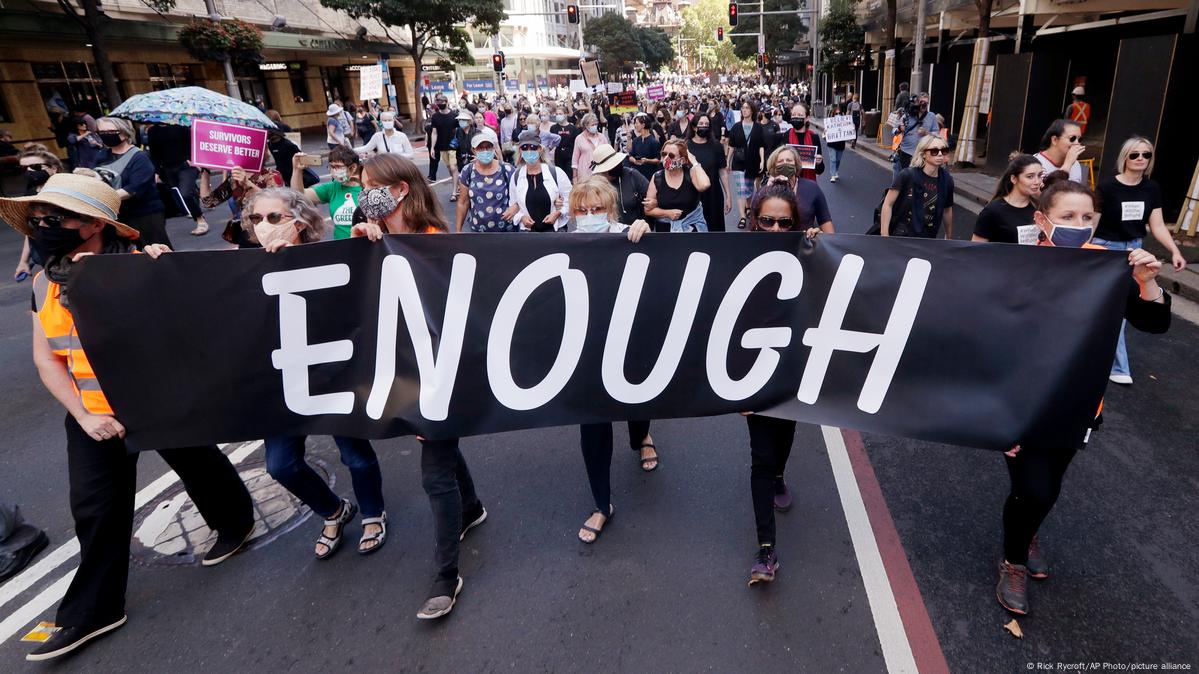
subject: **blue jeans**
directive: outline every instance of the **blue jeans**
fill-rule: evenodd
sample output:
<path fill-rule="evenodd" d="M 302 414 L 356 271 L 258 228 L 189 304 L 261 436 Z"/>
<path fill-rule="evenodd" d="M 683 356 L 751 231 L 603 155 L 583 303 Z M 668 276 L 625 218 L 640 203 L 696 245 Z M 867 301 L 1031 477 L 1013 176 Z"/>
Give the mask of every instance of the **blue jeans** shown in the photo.
<path fill-rule="evenodd" d="M 265 440 L 265 447 L 267 470 L 272 477 L 320 516 L 327 519 L 333 516 L 340 507 L 341 499 L 304 459 L 306 436 L 273 437 Z M 368 440 L 335 436 L 334 440 L 340 451 L 341 460 L 349 469 L 354 490 L 363 517 L 380 517 L 384 509 L 381 472 L 376 455 Z"/>
<path fill-rule="evenodd" d="M 844 151 L 844 149 L 838 149 L 830 145 L 828 148 L 830 162 L 831 166 L 832 176 L 838 176 L 840 165 Z"/>
<path fill-rule="evenodd" d="M 1127 321 L 1122 321 L 1114 362 L 1111 369 L 1111 375 L 1130 375 L 1130 369 L 1125 337 L 1125 332 Z M 1130 251 L 1141 247 L 1142 239 L 1139 238 L 1127 241 L 1119 241 L 1107 240 L 1096 237 L 1091 240 L 1095 245 L 1102 245 L 1105 249 Z"/>

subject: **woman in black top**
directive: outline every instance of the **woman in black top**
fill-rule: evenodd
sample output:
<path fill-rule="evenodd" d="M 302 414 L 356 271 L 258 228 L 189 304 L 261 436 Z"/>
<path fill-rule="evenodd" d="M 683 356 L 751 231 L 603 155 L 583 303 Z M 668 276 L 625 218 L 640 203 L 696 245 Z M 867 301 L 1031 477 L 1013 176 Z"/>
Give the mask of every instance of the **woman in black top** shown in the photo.
<path fill-rule="evenodd" d="M 700 193 L 709 189 L 711 185 L 697 159 L 687 150 L 687 146 L 682 140 L 670 140 L 663 146 L 661 154 L 663 169 L 654 175 L 647 191 L 645 215 L 666 221 L 655 223 L 655 232 L 681 231 L 707 231 L 700 202 Z"/>
<path fill-rule="evenodd" d="M 709 114 L 698 114 L 691 125 L 692 136 L 688 144 L 688 150 L 698 161 L 712 186 L 703 192 L 701 199 L 705 219 L 709 231 L 725 231 L 724 216 L 731 211 L 732 203 L 728 196 L 729 188 L 727 165 L 723 148 L 717 140 L 718 134 Z"/>
<path fill-rule="evenodd" d="M 659 167 L 659 156 L 661 149 L 661 141 L 651 133 L 651 118 L 644 114 L 638 114 L 634 119 L 634 126 L 635 136 L 631 139 L 628 152 L 630 166 L 639 171 L 647 180 L 651 179 Z"/>
<path fill-rule="evenodd" d="M 1019 226 L 1033 226 L 1033 215 L 1036 209 L 1033 200 L 1040 194 L 1043 169 L 1038 159 L 1031 155 L 1017 155 L 1009 164 L 998 184 L 996 192 L 991 201 L 979 214 L 976 221 L 972 241 L 983 242 L 1018 243 Z"/>
<path fill-rule="evenodd" d="M 742 216 L 738 224 L 739 228 L 744 229 L 746 223 L 745 210 L 756 186 L 756 181 L 763 172 L 766 156 L 765 148 L 766 139 L 763 127 L 755 121 L 759 112 L 752 102 L 747 100 L 741 105 L 741 121 L 733 126 L 729 133 L 728 152 L 728 166 L 732 172 L 738 211 Z"/>
<path fill-rule="evenodd" d="M 669 136 L 676 139 L 687 140 L 691 137 L 691 121 L 688 117 L 688 112 L 685 105 L 679 105 L 674 112 L 674 120 L 671 124 L 669 130 Z"/>

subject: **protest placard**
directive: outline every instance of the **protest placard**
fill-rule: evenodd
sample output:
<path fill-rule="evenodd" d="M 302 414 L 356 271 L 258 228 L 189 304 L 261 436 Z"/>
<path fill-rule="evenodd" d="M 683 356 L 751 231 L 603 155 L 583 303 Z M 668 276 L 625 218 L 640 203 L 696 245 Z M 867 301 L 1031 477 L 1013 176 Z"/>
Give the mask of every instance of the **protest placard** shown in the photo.
<path fill-rule="evenodd" d="M 856 131 L 852 116 L 846 115 L 838 115 L 824 118 L 825 141 L 830 142 L 851 141 L 856 139 Z"/>
<path fill-rule="evenodd" d="M 267 134 L 265 130 L 231 124 L 195 119 L 192 124 L 191 149 L 191 163 L 198 167 L 222 170 L 242 168 L 252 172 L 261 172 L 264 159 Z"/>

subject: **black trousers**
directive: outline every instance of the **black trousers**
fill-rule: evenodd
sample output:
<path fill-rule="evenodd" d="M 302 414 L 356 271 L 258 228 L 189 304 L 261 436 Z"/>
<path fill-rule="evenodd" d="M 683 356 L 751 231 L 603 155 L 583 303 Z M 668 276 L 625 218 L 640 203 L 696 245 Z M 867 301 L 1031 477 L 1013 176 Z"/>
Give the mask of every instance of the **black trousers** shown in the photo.
<path fill-rule="evenodd" d="M 162 210 L 151 213 L 127 218 L 121 221 L 139 231 L 140 236 L 134 243 L 139 250 L 150 244 L 164 244 L 173 248 L 166 229 L 165 214 Z"/>
<path fill-rule="evenodd" d="M 439 167 L 440 165 L 440 158 L 441 150 L 436 150 L 431 154 L 429 156 L 429 172 L 428 177 L 430 181 L 436 181 Z"/>
<path fill-rule="evenodd" d="M 421 470 L 423 487 L 429 499 L 433 515 L 436 545 L 435 560 L 438 580 L 452 580 L 458 577 L 459 548 L 464 512 L 476 512 L 480 506 L 471 475 L 460 450 L 457 439 L 440 441 L 422 440 Z"/>
<path fill-rule="evenodd" d="M 121 438 L 94 441 L 69 414 L 65 422 L 67 441 L 70 505 L 81 550 L 79 567 L 57 611 L 56 623 L 61 626 L 92 626 L 114 622 L 124 615 L 135 498 L 137 453 L 130 453 Z M 158 451 L 164 460 L 179 476 L 189 496 L 210 527 L 219 532 L 238 532 L 254 525 L 251 497 L 230 461 L 215 445 Z"/>
<path fill-rule="evenodd" d="M 719 178 L 717 180 L 713 180 L 709 189 L 701 194 L 701 202 L 708 230 L 714 232 L 725 232 L 724 196 Z"/>
<path fill-rule="evenodd" d="M 782 477 L 791 451 L 797 422 L 752 414 L 746 417 L 750 439 L 751 457 L 751 495 L 759 545 L 776 543 L 775 513 L 773 504 L 776 480 Z"/>
<path fill-rule="evenodd" d="M 1025 447 L 1014 457 L 1004 457 L 1011 480 L 1011 490 L 1006 500 L 1003 511 L 1004 549 L 1005 560 L 1013 564 L 1026 564 L 1031 541 L 1058 498 L 1066 470 L 1077 452 L 1077 449 L 1063 449 L 1029 448 Z"/>
<path fill-rule="evenodd" d="M 580 445 L 596 510 L 607 515 L 610 511 L 611 495 L 610 469 L 613 450 L 613 440 L 612 423 L 580 424 Z M 639 451 L 650 430 L 650 421 L 628 421 L 630 449 Z"/>
<path fill-rule="evenodd" d="M 199 173 L 198 169 L 185 163 L 180 165 L 163 168 L 160 173 L 161 180 L 169 188 L 178 188 L 184 205 L 193 219 L 198 218 L 202 215 L 198 194 L 198 187 Z"/>

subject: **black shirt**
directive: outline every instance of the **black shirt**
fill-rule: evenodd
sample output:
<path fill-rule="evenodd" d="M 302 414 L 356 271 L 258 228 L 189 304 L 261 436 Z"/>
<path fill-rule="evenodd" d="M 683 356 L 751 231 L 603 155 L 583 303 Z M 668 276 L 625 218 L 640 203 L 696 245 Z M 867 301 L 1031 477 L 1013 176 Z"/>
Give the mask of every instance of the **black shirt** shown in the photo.
<path fill-rule="evenodd" d="M 691 181 L 690 170 L 686 169 L 683 172 L 683 182 L 677 189 L 670 186 L 666 181 L 665 172 L 661 170 L 653 176 L 657 190 L 656 199 L 657 197 L 658 208 L 666 210 L 677 209 L 683 213 L 680 217 L 685 216 L 695 210 L 699 203 L 700 194 Z"/>
<path fill-rule="evenodd" d="M 648 188 L 648 180 L 639 172 L 630 167 L 622 167 L 607 172 L 609 179 L 616 177 L 612 184 L 618 191 L 618 202 L 619 214 L 617 221 L 622 224 L 631 225 L 635 220 L 645 218 L 643 202 Z"/>
<path fill-rule="evenodd" d="M 555 123 L 550 128 L 550 132 L 560 136 L 561 142 L 554 151 L 553 160 L 554 165 L 569 170 L 573 157 L 575 141 L 580 132 L 579 128 L 568 120 L 562 124 Z"/>
<path fill-rule="evenodd" d="M 525 206 L 530 218 L 534 221 L 530 228 L 534 232 L 545 232 L 554 231 L 554 222 L 544 223 L 544 219 L 551 213 L 551 202 L 543 180 L 543 173 L 537 174 L 527 174 L 528 185 L 525 200 Z M 543 172 L 547 170 L 554 170 L 550 167 L 543 167 Z"/>
<path fill-rule="evenodd" d="M 984 238 L 991 242 L 1004 243 L 1018 243 L 1018 226 L 1033 225 L 1033 215 L 1036 209 L 1032 203 L 1021 209 L 1011 205 L 1005 199 L 1001 198 L 993 201 L 983 208 L 977 217 L 975 225 L 974 234 Z"/>
<path fill-rule="evenodd" d="M 639 159 L 658 159 L 660 155 L 661 145 L 658 139 L 652 133 L 645 136 L 635 135 L 631 141 L 630 156 Z M 651 163 L 630 166 L 640 172 L 648 181 L 659 168 L 659 164 Z"/>
<path fill-rule="evenodd" d="M 719 193 L 719 173 L 726 165 L 725 154 L 723 148 L 720 144 L 710 140 L 704 143 L 697 143 L 693 140 L 688 142 L 688 150 L 695 156 L 708 178 L 711 184 L 710 190 L 714 189 Z"/>
<path fill-rule="evenodd" d="M 437 136 L 434 150 L 438 152 L 451 150 L 450 144 L 456 133 L 459 127 L 456 113 L 447 111 L 443 112 L 439 111 L 432 116 L 430 123 Z"/>
<path fill-rule="evenodd" d="M 1101 217 L 1095 233 L 1096 238 L 1115 241 L 1129 241 L 1145 237 L 1150 216 L 1154 209 L 1162 208 L 1162 196 L 1160 186 L 1148 178 L 1143 177 L 1137 185 L 1131 186 L 1120 182 L 1114 175 L 1099 183 L 1097 192 L 1101 203 Z"/>
<path fill-rule="evenodd" d="M 148 147 L 151 158 L 159 171 L 183 165 L 190 159 L 191 145 L 190 137 L 191 133 L 189 127 L 175 125 L 157 124 L 148 129 Z"/>

